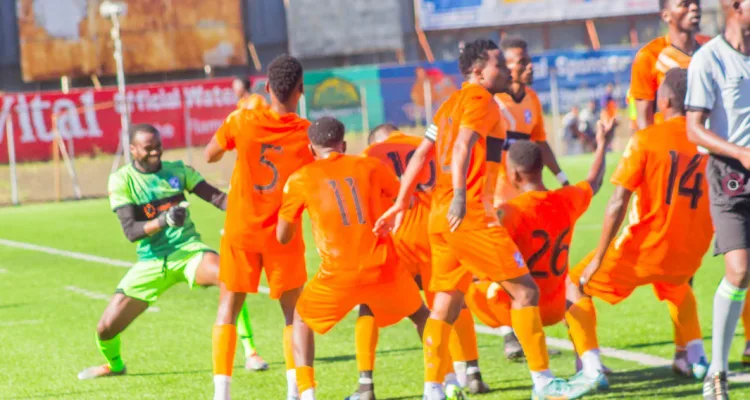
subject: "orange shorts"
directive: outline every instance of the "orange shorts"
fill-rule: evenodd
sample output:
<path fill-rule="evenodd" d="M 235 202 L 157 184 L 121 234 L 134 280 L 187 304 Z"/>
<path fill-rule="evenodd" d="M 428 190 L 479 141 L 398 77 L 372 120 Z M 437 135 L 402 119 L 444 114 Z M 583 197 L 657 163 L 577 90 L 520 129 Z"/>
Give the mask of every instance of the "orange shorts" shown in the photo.
<path fill-rule="evenodd" d="M 382 327 L 394 324 L 418 311 L 423 303 L 417 286 L 413 278 L 403 268 L 397 268 L 395 278 L 386 282 L 360 285 L 350 279 L 341 279 L 331 275 L 316 275 L 305 287 L 297 303 L 297 311 L 308 326 L 318 334 L 324 334 L 349 313 L 356 305 L 365 304 L 372 310 L 377 326 Z"/>
<path fill-rule="evenodd" d="M 286 291 L 302 287 L 307 280 L 304 246 L 301 251 L 296 249 L 290 252 L 273 252 L 275 253 L 251 251 L 235 247 L 222 238 L 220 250 L 220 266 L 219 279 L 226 285 L 227 289 L 233 292 L 258 293 L 261 271 L 265 270 L 266 276 L 270 290 L 271 299 L 277 299 Z"/>
<path fill-rule="evenodd" d="M 495 328 L 502 326 L 512 326 L 510 313 L 512 301 L 508 293 L 501 289 L 498 291 L 497 296 L 490 299 L 487 298 L 487 292 L 491 283 L 490 281 L 476 281 L 470 285 L 468 292 L 466 293 L 465 300 L 468 307 L 476 317 L 486 325 Z M 566 310 L 566 305 L 565 290 L 557 292 L 552 298 L 540 301 L 539 305 L 543 326 L 551 326 L 563 321 Z"/>
<path fill-rule="evenodd" d="M 591 296 L 599 298 L 611 304 L 616 304 L 626 299 L 637 287 L 651 284 L 657 297 L 661 301 L 668 300 L 679 305 L 687 292 L 691 290 L 689 281 L 696 271 L 675 274 L 649 267 L 640 266 L 613 246 L 608 249 L 601 266 L 584 288 L 585 293 Z M 595 256 L 593 251 L 578 264 L 570 270 L 569 275 L 571 281 L 577 284 L 583 271 Z"/>
<path fill-rule="evenodd" d="M 484 280 L 498 282 L 519 277 L 529 273 L 522 255 L 504 228 L 499 226 L 495 226 L 477 230 L 435 233 L 430 234 L 430 239 L 432 254 L 432 273 L 429 289 L 434 292 L 446 292 L 457 290 L 466 293 L 474 277 Z"/>

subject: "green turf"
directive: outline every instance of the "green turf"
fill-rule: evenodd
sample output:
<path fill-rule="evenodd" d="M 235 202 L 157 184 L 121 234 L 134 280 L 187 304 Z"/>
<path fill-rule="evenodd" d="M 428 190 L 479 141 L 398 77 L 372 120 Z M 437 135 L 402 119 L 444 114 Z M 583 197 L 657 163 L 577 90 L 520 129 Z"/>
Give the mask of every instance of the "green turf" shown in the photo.
<path fill-rule="evenodd" d="M 123 335 L 123 355 L 130 373 L 125 377 L 79 382 L 75 375 L 82 369 L 102 362 L 94 344 L 94 329 L 106 303 L 64 289 L 72 285 L 95 293 L 110 294 L 126 269 L 6 247 L 0 247 L 0 321 L 0 398 L 129 399 L 207 399 L 212 397 L 211 355 L 211 331 L 218 295 L 216 288 L 189 290 L 186 286 L 174 287 L 156 305 L 161 311 L 142 315 Z M 134 246 L 127 243 L 105 199 L 0 209 L 0 238 L 9 239 L 129 261 L 135 260 Z M 598 303 L 600 341 L 603 346 L 646 353 L 668 358 L 672 356 L 672 332 L 666 307 L 656 301 L 649 288 L 642 288 L 616 308 Z M 271 371 L 259 373 L 245 372 L 239 348 L 232 392 L 235 399 L 283 399 L 286 391 L 281 342 L 282 317 L 279 306 L 261 294 L 249 299 L 258 345 L 263 356 L 271 363 Z M 423 375 L 421 345 L 410 323 L 404 322 L 381 332 L 375 379 L 379 399 L 420 399 Z M 353 355 L 354 315 L 350 315 L 327 335 L 317 338 L 317 373 L 319 399 L 341 399 L 356 386 L 356 365 Z M 647 368 L 634 363 L 606 358 L 604 362 L 617 371 L 611 381 L 613 390 L 590 398 L 626 399 L 698 397 L 701 385 L 674 377 L 668 368 Z M 512 364 L 503 358 L 500 337 L 479 335 L 482 372 L 494 390 L 480 399 L 520 399 L 529 397 L 530 379 L 524 364 Z M 604 207 L 612 188 L 607 184 L 579 223 L 569 254 L 572 265 L 596 244 Z M 724 268 L 721 260 L 708 257 L 695 282 L 704 334 L 710 336 L 712 296 Z M 217 247 L 224 215 L 194 197 L 190 209 L 199 229 L 208 243 Z M 573 180 L 584 178 L 591 159 L 585 156 L 562 160 L 566 171 Z M 568 352 L 552 359 L 552 369 L 565 378 L 574 372 L 572 354 Z M 750 398 L 750 386 L 732 384 L 734 398 Z M 743 342 L 739 334 L 730 357 L 737 369 Z M 317 253 L 309 240 L 308 259 L 311 273 L 317 266 Z M 557 327 L 548 330 L 549 335 L 565 339 L 564 329 Z M 616 159 L 609 160 L 610 172 Z"/>

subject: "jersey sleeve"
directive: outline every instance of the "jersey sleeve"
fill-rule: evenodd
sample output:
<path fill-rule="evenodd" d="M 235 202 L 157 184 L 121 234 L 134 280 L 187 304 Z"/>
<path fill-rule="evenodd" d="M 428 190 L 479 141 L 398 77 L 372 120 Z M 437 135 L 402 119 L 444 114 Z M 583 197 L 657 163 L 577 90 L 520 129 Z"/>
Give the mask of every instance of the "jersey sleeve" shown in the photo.
<path fill-rule="evenodd" d="M 494 103 L 493 96 L 488 92 L 479 92 L 468 94 L 469 98 L 465 102 L 466 108 L 461 116 L 460 127 L 470 129 L 483 137 L 487 137 L 497 125 L 500 115 L 499 109 Z"/>
<path fill-rule="evenodd" d="M 205 180 L 199 172 L 192 167 L 188 165 L 183 164 L 185 181 L 185 189 L 191 193 L 197 185 L 201 182 Z"/>
<path fill-rule="evenodd" d="M 715 102 L 715 81 L 713 78 L 711 63 L 707 56 L 705 56 L 706 52 L 699 50 L 692 59 L 688 69 L 688 75 L 687 92 L 685 104 L 688 109 L 694 109 L 713 110 Z"/>
<path fill-rule="evenodd" d="M 569 209 L 574 220 L 576 220 L 584 214 L 590 205 L 593 195 L 593 190 L 588 181 L 582 181 L 575 185 L 560 189 L 565 191 L 565 197 L 567 201 Z"/>
<path fill-rule="evenodd" d="M 235 138 L 236 133 L 235 128 L 239 118 L 241 110 L 236 110 L 227 117 L 215 134 L 218 143 L 224 150 L 232 150 L 236 147 Z"/>
<path fill-rule="evenodd" d="M 537 142 L 541 142 L 547 140 L 546 132 L 544 124 L 543 110 L 542 105 L 540 101 L 536 95 L 534 97 L 534 117 L 536 120 L 530 136 L 530 140 Z"/>
<path fill-rule="evenodd" d="M 632 66 L 630 91 L 633 98 L 639 100 L 647 100 L 652 101 L 656 99 L 656 92 L 658 88 L 657 79 L 653 71 L 655 66 L 656 60 L 654 55 L 646 49 L 641 49 L 636 55 Z"/>
<path fill-rule="evenodd" d="M 116 210 L 124 206 L 137 203 L 132 197 L 130 188 L 127 184 L 124 174 L 118 172 L 110 175 L 108 183 L 108 189 L 110 205 L 112 210 Z"/>
<path fill-rule="evenodd" d="M 611 183 L 623 187 L 628 190 L 633 191 L 641 184 L 645 173 L 646 159 L 646 152 L 639 134 L 635 134 L 630 140 L 615 171 L 612 176 Z"/>
<path fill-rule="evenodd" d="M 306 205 L 304 193 L 305 193 L 305 181 L 303 172 L 299 170 L 290 176 L 285 185 L 283 191 L 282 205 L 279 211 L 279 218 L 291 223 L 296 222 L 300 217 Z"/>

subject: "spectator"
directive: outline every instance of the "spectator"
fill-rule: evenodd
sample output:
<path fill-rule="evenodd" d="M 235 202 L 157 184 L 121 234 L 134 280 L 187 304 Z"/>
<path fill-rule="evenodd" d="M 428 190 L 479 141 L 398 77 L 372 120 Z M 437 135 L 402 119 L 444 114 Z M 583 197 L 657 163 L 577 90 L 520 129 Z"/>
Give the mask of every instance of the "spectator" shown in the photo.
<path fill-rule="evenodd" d="M 587 107 L 580 112 L 579 119 L 579 131 L 582 135 L 582 141 L 584 144 L 585 151 L 593 151 L 595 147 L 596 124 L 599 119 L 597 112 L 597 105 L 596 101 L 592 100 L 588 102 Z"/>
<path fill-rule="evenodd" d="M 566 154 L 570 155 L 583 153 L 584 141 L 583 136 L 579 130 L 579 109 L 577 106 L 573 106 L 567 114 L 563 118 L 562 122 L 563 128 L 562 137 L 565 144 Z"/>
<path fill-rule="evenodd" d="M 601 119 L 607 121 L 615 118 L 617 114 L 617 104 L 614 98 L 614 85 L 610 83 L 605 86 L 605 92 L 602 96 L 600 100 Z"/>

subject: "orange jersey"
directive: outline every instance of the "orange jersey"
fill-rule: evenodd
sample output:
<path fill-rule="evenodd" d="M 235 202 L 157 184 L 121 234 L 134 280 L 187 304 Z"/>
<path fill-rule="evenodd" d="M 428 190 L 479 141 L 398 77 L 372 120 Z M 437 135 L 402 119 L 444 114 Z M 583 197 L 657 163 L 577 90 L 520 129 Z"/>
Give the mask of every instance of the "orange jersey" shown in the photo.
<path fill-rule="evenodd" d="M 616 170 L 611 179 L 612 183 L 634 192 L 629 224 L 614 244 L 615 248 L 638 265 L 646 267 L 651 271 L 666 270 L 671 275 L 677 270 L 688 269 L 694 271 L 699 265 L 710 244 L 713 233 L 712 222 L 709 211 L 708 187 L 704 176 L 707 160 L 687 138 L 685 117 L 676 117 L 635 133 L 631 139 Z"/>
<path fill-rule="evenodd" d="M 242 97 L 237 104 L 237 109 L 246 109 L 265 108 L 269 107 L 265 98 L 257 93 L 251 93 L 246 96 Z"/>
<path fill-rule="evenodd" d="M 673 68 L 687 69 L 692 57 L 670 44 L 668 36 L 663 36 L 653 40 L 638 51 L 632 64 L 630 93 L 635 100 L 642 100 L 655 101 L 657 91 L 664 79 L 666 72 Z M 704 35 L 696 35 L 695 39 L 700 46 L 712 39 Z M 663 118 L 659 112 L 655 117 L 655 123 L 662 122 Z"/>
<path fill-rule="evenodd" d="M 224 237 L 234 247 L 261 252 L 278 250 L 289 251 L 289 247 L 283 247 L 277 242 L 275 230 L 278 211 L 281 204 L 284 184 L 290 175 L 299 168 L 313 161 L 312 155 L 308 148 L 309 142 L 307 132 L 310 122 L 292 113 L 280 115 L 269 109 L 241 109 L 232 113 L 217 131 L 215 136 L 221 147 L 227 150 L 237 149 L 237 158 L 233 173 L 233 183 L 229 192 Z M 295 245 L 303 246 L 300 236 Z"/>
<path fill-rule="evenodd" d="M 560 291 L 564 291 L 568 267 L 569 249 L 576 221 L 587 209 L 593 196 L 592 188 L 586 180 L 577 184 L 550 191 L 536 191 L 524 193 L 502 205 L 500 209 L 502 217 L 501 221 L 522 254 L 530 272 L 540 289 L 540 304 L 545 304 L 559 296 Z"/>
<path fill-rule="evenodd" d="M 437 173 L 435 159 L 429 159 L 421 177 L 410 209 L 404 214 L 404 218 L 400 227 L 393 235 L 397 246 L 397 250 L 402 261 L 411 265 L 426 264 L 430 263 L 429 241 L 427 235 L 427 229 L 432 188 L 434 187 Z M 377 158 L 386 163 L 399 179 L 407 167 L 409 161 L 419 145 L 425 139 L 419 137 L 406 135 L 400 132 L 393 132 L 385 141 L 368 146 L 364 151 L 364 155 Z"/>
<path fill-rule="evenodd" d="M 383 199 L 396 199 L 400 185 L 397 178 L 384 163 L 374 158 L 331 153 L 327 158 L 318 160 L 300 169 L 290 177 L 284 189 L 284 198 L 279 217 L 289 222 L 299 221 L 302 211 L 307 208 L 313 227 L 313 233 L 321 261 L 318 276 L 330 276 L 346 280 L 350 279 L 360 284 L 377 282 L 394 276 L 388 257 L 392 257 L 393 247 L 389 236 L 379 237 L 372 232 L 375 220 L 385 211 Z"/>
<path fill-rule="evenodd" d="M 433 121 L 426 134 L 427 138 L 436 142 L 435 150 L 437 165 L 437 175 L 435 188 L 433 192 L 429 226 L 430 234 L 450 231 L 447 221 L 447 213 L 453 197 L 453 188 L 451 170 L 452 150 L 461 128 L 467 128 L 479 134 L 480 138 L 470 151 L 469 167 L 466 182 L 466 214 L 458 230 L 484 229 L 495 220 L 492 210 L 491 197 L 497 177 L 497 165 L 500 161 L 503 142 L 506 137 L 499 110 L 490 93 L 480 85 L 464 83 L 462 89 L 452 95 L 438 110 Z M 488 168 L 488 164 L 493 164 L 492 168 Z"/>

